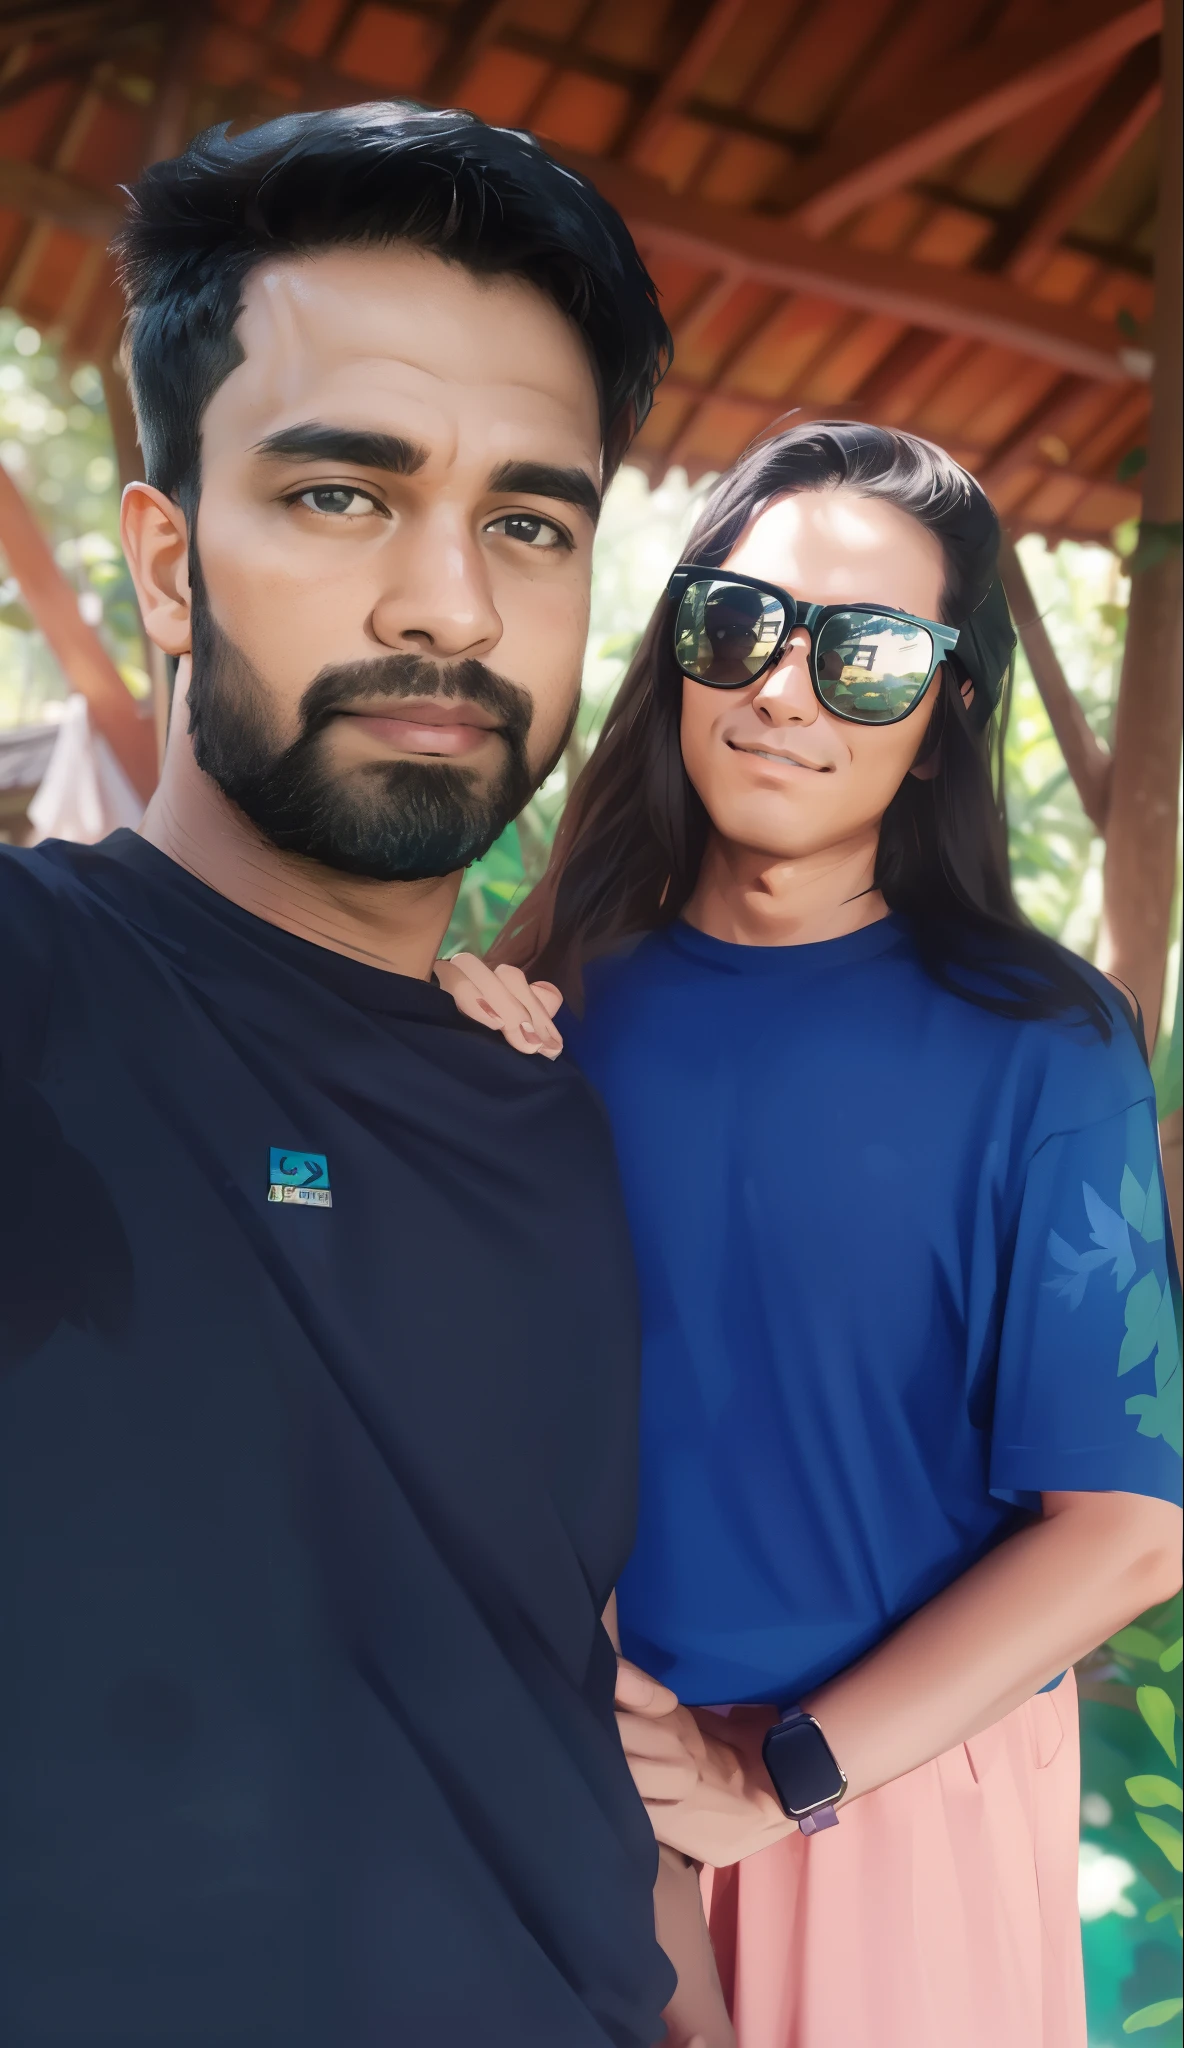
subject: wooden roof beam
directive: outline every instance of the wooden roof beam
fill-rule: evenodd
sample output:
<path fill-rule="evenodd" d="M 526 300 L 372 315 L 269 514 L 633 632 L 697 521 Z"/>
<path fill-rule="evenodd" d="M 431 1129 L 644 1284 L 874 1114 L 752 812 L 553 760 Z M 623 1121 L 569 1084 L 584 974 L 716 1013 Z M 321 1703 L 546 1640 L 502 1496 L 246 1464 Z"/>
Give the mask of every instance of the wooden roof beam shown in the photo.
<path fill-rule="evenodd" d="M 1128 53 L 1159 31 L 1163 0 L 1159 0 L 1062 0 L 1054 10 L 919 74 L 906 94 L 895 88 L 845 128 L 841 111 L 833 123 L 833 137 L 794 175 L 787 189 L 791 219 L 809 235 L 825 236 L 856 211 L 916 179 Z"/>
<path fill-rule="evenodd" d="M 496 37 L 511 9 L 512 0 L 461 0 L 450 17 L 450 31 L 448 40 L 422 89 L 423 98 L 439 105 L 449 105 L 477 57 Z"/>
<path fill-rule="evenodd" d="M 676 194 L 629 166 L 557 149 L 556 154 L 589 177 L 623 215 L 637 239 L 709 270 L 739 272 L 786 292 L 809 293 L 946 334 L 958 334 L 1044 360 L 1096 381 L 1127 382 L 1140 373 L 1117 331 L 1079 310 L 1029 296 L 1008 280 L 832 242 L 817 242 L 793 225 Z"/>
<path fill-rule="evenodd" d="M 674 65 L 660 80 L 628 136 L 627 154 L 634 158 L 661 133 L 669 121 L 693 95 L 746 4 L 748 0 L 711 0 Z"/>
<path fill-rule="evenodd" d="M 152 721 L 142 716 L 96 632 L 80 616 L 77 594 L 62 572 L 29 505 L 5 468 L 0 464 L 0 545 L 28 606 L 73 689 L 85 695 L 94 727 L 107 741 L 141 798 L 147 801 L 155 785 L 157 773 L 155 737 Z"/>
<path fill-rule="evenodd" d="M 1103 185 L 1155 113 L 1162 96 L 1157 44 L 1150 40 L 1134 49 L 1083 113 L 1028 191 L 1020 205 L 1001 222 L 991 242 L 977 259 L 980 268 L 1006 270 L 1020 281 L 1029 278 Z"/>
<path fill-rule="evenodd" d="M 110 240 L 120 222 L 121 212 L 113 200 L 59 173 L 20 160 L 0 159 L 0 206 L 68 230 L 86 239 Z"/>

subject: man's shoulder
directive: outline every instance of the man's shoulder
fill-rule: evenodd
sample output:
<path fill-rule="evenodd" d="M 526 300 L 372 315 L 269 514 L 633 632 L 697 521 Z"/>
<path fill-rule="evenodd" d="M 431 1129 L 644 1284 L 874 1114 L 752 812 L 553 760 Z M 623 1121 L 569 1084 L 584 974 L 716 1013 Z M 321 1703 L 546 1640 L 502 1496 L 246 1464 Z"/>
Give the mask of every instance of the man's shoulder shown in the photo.
<path fill-rule="evenodd" d="M 82 845 L 60 840 L 47 840 L 27 849 L 0 844 L 0 918 L 25 913 L 49 917 L 69 903 L 81 901 L 89 895 L 98 876 L 118 867 L 116 842 L 129 835 L 119 833 L 96 845 Z"/>

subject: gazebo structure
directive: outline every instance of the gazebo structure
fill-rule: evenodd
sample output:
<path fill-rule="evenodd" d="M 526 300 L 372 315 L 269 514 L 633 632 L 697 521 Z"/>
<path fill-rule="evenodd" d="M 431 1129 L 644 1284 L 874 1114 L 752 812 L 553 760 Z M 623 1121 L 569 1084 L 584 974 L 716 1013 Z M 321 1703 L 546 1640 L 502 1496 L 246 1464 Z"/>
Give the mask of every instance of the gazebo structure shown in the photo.
<path fill-rule="evenodd" d="M 213 121 L 251 123 L 283 111 L 389 96 L 466 107 L 492 121 L 534 130 L 556 154 L 587 172 L 625 215 L 658 283 L 676 339 L 676 361 L 632 455 L 650 471 L 720 469 L 785 413 L 849 415 L 906 427 L 940 441 L 985 482 L 1011 531 L 1101 540 L 1141 510 L 1146 526 L 1112 761 L 1090 733 L 1039 627 L 1014 554 L 1006 562 L 1009 594 L 1083 803 L 1108 838 L 1107 943 L 1112 962 L 1157 1016 L 1175 859 L 1179 746 L 1180 516 L 1180 0 L 1141 0 L 58 0 L 9 0 L 0 7 L 0 295 L 74 355 L 101 365 L 122 467 L 135 469 L 134 429 L 115 361 L 121 316 L 106 245 L 118 216 L 118 185 Z M 151 780 L 149 735 L 88 627 L 53 620 L 55 567 L 16 488 L 0 475 L 0 541 L 46 631 L 142 788 Z"/>

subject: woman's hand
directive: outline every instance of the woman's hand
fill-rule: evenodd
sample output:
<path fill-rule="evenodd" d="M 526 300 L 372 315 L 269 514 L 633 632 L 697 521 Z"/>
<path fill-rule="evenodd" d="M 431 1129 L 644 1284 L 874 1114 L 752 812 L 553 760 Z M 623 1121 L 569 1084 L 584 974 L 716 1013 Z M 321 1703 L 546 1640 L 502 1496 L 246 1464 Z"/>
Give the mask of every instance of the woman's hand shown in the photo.
<path fill-rule="evenodd" d="M 495 1031 L 500 1031 L 510 1045 L 524 1053 L 537 1053 L 554 1060 L 562 1050 L 563 1040 L 551 1021 L 564 1000 L 559 989 L 546 981 L 529 982 L 519 968 L 507 965 L 490 968 L 485 961 L 469 953 L 460 953 L 447 960 L 437 959 L 434 967 L 435 977 L 465 1015 Z"/>
<path fill-rule="evenodd" d="M 773 1707 L 739 1708 L 726 1718 L 699 1707 L 692 1712 L 668 1689 L 623 1658 L 618 1660 L 617 1722 L 629 1766 L 658 1840 L 698 1861 L 722 1868 L 762 1849 L 793 1830 L 772 1789 L 760 1755 L 764 1734 L 776 1716 Z"/>

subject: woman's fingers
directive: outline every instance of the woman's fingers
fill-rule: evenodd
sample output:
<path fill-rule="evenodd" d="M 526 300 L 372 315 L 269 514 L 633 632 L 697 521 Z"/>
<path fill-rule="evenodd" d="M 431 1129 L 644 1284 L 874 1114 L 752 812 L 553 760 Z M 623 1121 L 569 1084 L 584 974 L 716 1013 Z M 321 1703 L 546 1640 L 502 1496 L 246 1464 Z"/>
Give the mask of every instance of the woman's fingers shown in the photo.
<path fill-rule="evenodd" d="M 529 1012 L 542 1041 L 542 1049 L 554 1057 L 562 1050 L 562 1039 L 552 1022 L 552 1017 L 562 1001 L 561 993 L 549 983 L 531 984 L 520 968 L 504 964 L 494 970 L 495 977 Z M 553 1004 L 549 1002 L 544 991 L 558 999 Z"/>
<path fill-rule="evenodd" d="M 671 1713 L 679 1704 L 677 1695 L 627 1659 L 619 1656 L 615 1699 L 617 1706 L 635 1713 L 655 1718 Z"/>
<path fill-rule="evenodd" d="M 522 1000 L 516 987 L 476 956 L 464 953 L 434 963 L 436 976 L 463 1014 L 501 1033 L 518 1050 L 527 1053 L 543 1052 L 546 1057 L 555 1058 L 563 1045 L 544 1009 Z M 514 970 L 528 995 L 529 987 L 519 970 Z"/>

